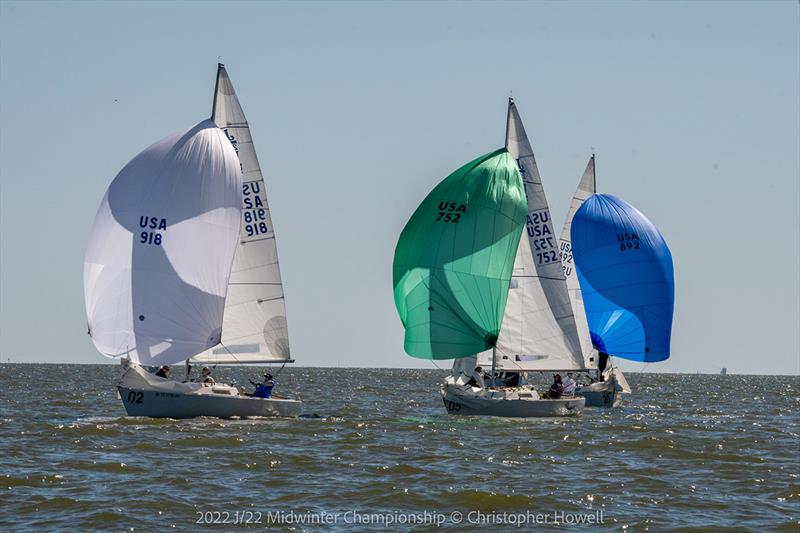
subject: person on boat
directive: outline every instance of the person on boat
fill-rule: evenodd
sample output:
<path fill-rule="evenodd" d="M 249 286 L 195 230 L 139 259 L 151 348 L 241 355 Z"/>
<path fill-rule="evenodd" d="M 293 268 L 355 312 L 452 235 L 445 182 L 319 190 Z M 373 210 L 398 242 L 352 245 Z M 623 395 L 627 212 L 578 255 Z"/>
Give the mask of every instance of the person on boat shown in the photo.
<path fill-rule="evenodd" d="M 164 365 L 159 368 L 159 370 L 154 374 L 157 376 L 165 379 L 169 379 L 171 370 L 169 366 L 168 365 Z"/>
<path fill-rule="evenodd" d="M 211 370 L 207 367 L 203 367 L 201 371 L 201 376 L 194 380 L 198 383 L 211 384 L 215 384 L 215 381 L 211 375 Z"/>
<path fill-rule="evenodd" d="M 483 371 L 481 366 L 477 366 L 473 374 L 467 383 L 468 386 L 475 387 L 485 388 L 485 383 L 483 375 Z"/>
<path fill-rule="evenodd" d="M 261 398 L 269 398 L 275 385 L 275 381 L 273 380 L 273 376 L 269 373 L 264 373 L 264 381 L 259 383 L 250 380 L 250 383 L 255 386 L 255 390 L 250 396 Z"/>
<path fill-rule="evenodd" d="M 563 392 L 562 377 L 558 374 L 554 374 L 554 382 L 546 393 L 544 393 L 544 398 L 551 399 L 558 399 L 562 396 Z"/>
<path fill-rule="evenodd" d="M 566 378 L 564 378 L 563 383 L 562 391 L 564 396 L 570 396 L 574 395 L 577 385 L 576 381 L 573 378 L 572 372 L 568 372 Z"/>
<path fill-rule="evenodd" d="M 603 375 L 607 365 L 609 357 L 609 354 L 598 350 L 599 359 L 598 364 L 598 381 L 604 381 L 605 379 Z"/>

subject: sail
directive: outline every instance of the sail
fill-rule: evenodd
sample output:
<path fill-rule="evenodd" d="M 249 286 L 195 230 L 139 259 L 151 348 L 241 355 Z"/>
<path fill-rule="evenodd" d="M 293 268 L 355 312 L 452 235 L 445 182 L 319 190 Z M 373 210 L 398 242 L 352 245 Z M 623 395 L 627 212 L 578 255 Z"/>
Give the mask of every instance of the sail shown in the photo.
<path fill-rule="evenodd" d="M 573 261 L 570 231 L 573 218 L 576 212 L 590 196 L 596 192 L 595 163 L 595 158 L 593 154 L 587 165 L 572 199 L 562 231 L 560 241 L 560 255 L 569 292 L 584 361 L 584 368 L 589 369 L 596 369 L 598 365 L 597 351 L 592 344 L 587 321 L 579 283 Z"/>
<path fill-rule="evenodd" d="M 241 211 L 240 206 L 241 174 L 236 154 L 222 131 L 209 119 L 186 131 L 165 138 L 140 153 L 124 167 L 109 186 L 95 218 L 84 263 L 85 302 L 90 336 L 99 351 L 109 357 L 125 357 L 145 365 L 172 364 L 217 345 L 221 338 L 224 308 L 234 251 L 239 238 Z"/>
<path fill-rule="evenodd" d="M 437 185 L 419 206 L 401 233 L 394 255 L 393 274 L 395 304 L 405 329 L 405 350 L 410 356 L 429 359 L 445 359 L 471 356 L 494 345 L 500 330 L 514 258 L 524 224 L 526 210 L 522 180 L 511 155 L 504 148 L 478 158 L 455 171 Z"/>
<path fill-rule="evenodd" d="M 290 359 L 289 340 L 284 295 L 278 260 L 276 240 L 262 174 L 247 121 L 224 65 L 220 64 L 218 68 L 212 119 L 225 133 L 238 155 L 243 173 L 241 234 L 234 258 L 224 316 L 222 345 L 193 358 L 195 362 L 216 364 L 278 362 Z"/>
<path fill-rule="evenodd" d="M 674 278 L 671 254 L 662 236 L 652 223 L 634 207 L 616 196 L 595 194 L 584 202 L 573 218 L 571 231 L 572 251 L 581 288 L 593 344 L 602 352 L 634 361 L 656 362 L 669 358 L 671 329 L 674 301 Z"/>
<path fill-rule="evenodd" d="M 581 369 L 585 367 L 569 295 L 558 251 L 558 241 L 553 228 L 552 219 L 534 154 L 513 100 L 509 99 L 506 136 L 506 147 L 516 160 L 524 183 L 527 201 L 527 222 L 516 255 L 507 304 L 497 345 L 496 368 L 503 370 L 520 371 Z M 491 366 L 492 352 L 479 354 L 479 364 Z"/>

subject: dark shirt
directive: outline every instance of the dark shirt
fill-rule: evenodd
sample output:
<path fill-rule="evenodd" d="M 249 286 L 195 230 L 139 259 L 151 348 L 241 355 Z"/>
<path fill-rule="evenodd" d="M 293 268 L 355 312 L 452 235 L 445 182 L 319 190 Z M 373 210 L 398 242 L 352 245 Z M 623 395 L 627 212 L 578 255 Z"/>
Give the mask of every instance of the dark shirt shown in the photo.
<path fill-rule="evenodd" d="M 547 396 L 552 399 L 557 399 L 561 397 L 563 392 L 563 386 L 559 383 L 553 383 L 548 391 Z"/>

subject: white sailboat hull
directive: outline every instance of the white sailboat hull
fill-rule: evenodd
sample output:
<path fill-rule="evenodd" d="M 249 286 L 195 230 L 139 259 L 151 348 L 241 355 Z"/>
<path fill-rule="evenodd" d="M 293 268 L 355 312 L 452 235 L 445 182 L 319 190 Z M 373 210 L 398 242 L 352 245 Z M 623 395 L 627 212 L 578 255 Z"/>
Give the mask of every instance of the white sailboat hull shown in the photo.
<path fill-rule="evenodd" d="M 618 407 L 622 401 L 622 395 L 613 387 L 609 389 L 595 390 L 588 388 L 581 388 L 576 390 L 575 394 L 584 398 L 586 407 L 608 407 L 606 408 Z"/>
<path fill-rule="evenodd" d="M 298 417 L 302 408 L 302 401 L 275 395 L 269 398 L 260 398 L 243 395 L 236 387 L 224 384 L 208 384 L 174 381 L 153 375 L 135 363 L 127 363 L 125 372 L 118 385 L 118 390 L 128 415 L 162 418 L 191 418 L 204 416 L 225 418 L 244 417 Z"/>
<path fill-rule="evenodd" d="M 580 414 L 585 404 L 585 399 L 581 397 L 575 397 L 556 399 L 538 399 L 538 395 L 535 391 L 511 389 L 502 390 L 482 389 L 460 385 L 446 384 L 442 386 L 442 397 L 448 413 L 454 415 L 516 417 L 522 418 L 535 417 L 557 417 L 576 416 Z"/>
<path fill-rule="evenodd" d="M 575 394 L 586 398 L 586 407 L 602 407 L 611 408 L 620 406 L 622 402 L 623 394 L 630 394 L 631 390 L 625 378 L 620 370 L 615 367 L 610 367 L 604 374 L 605 381 L 592 383 L 591 385 L 581 386 L 576 389 Z"/>
<path fill-rule="evenodd" d="M 302 407 L 302 402 L 294 399 L 272 398 L 267 399 L 243 396 L 226 396 L 214 394 L 185 394 L 127 388 L 120 385 L 118 389 L 128 416 L 140 416 L 160 418 L 173 418 L 216 417 L 220 418 L 269 417 L 299 417 Z"/>

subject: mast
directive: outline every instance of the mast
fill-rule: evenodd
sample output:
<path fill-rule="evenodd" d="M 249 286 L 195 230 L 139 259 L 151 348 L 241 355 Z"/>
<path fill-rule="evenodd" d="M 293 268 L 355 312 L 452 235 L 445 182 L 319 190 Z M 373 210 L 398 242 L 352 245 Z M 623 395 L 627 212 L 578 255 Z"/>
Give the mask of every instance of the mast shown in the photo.
<path fill-rule="evenodd" d="M 217 101 L 219 90 L 219 85 L 220 81 L 221 73 L 224 68 L 224 64 L 218 62 L 218 70 L 216 78 L 213 100 L 212 107 L 212 111 L 211 120 L 216 123 L 216 117 Z"/>
<path fill-rule="evenodd" d="M 492 347 L 492 361 L 491 374 L 492 386 L 494 386 L 495 379 L 496 361 L 496 345 Z"/>
<path fill-rule="evenodd" d="M 510 142 L 509 133 L 511 124 L 512 116 L 512 108 L 514 105 L 514 101 L 512 97 L 509 97 L 508 99 L 507 118 L 505 134 L 504 145 L 507 150 L 509 150 Z M 515 158 L 519 158 L 518 154 L 514 154 Z"/>

